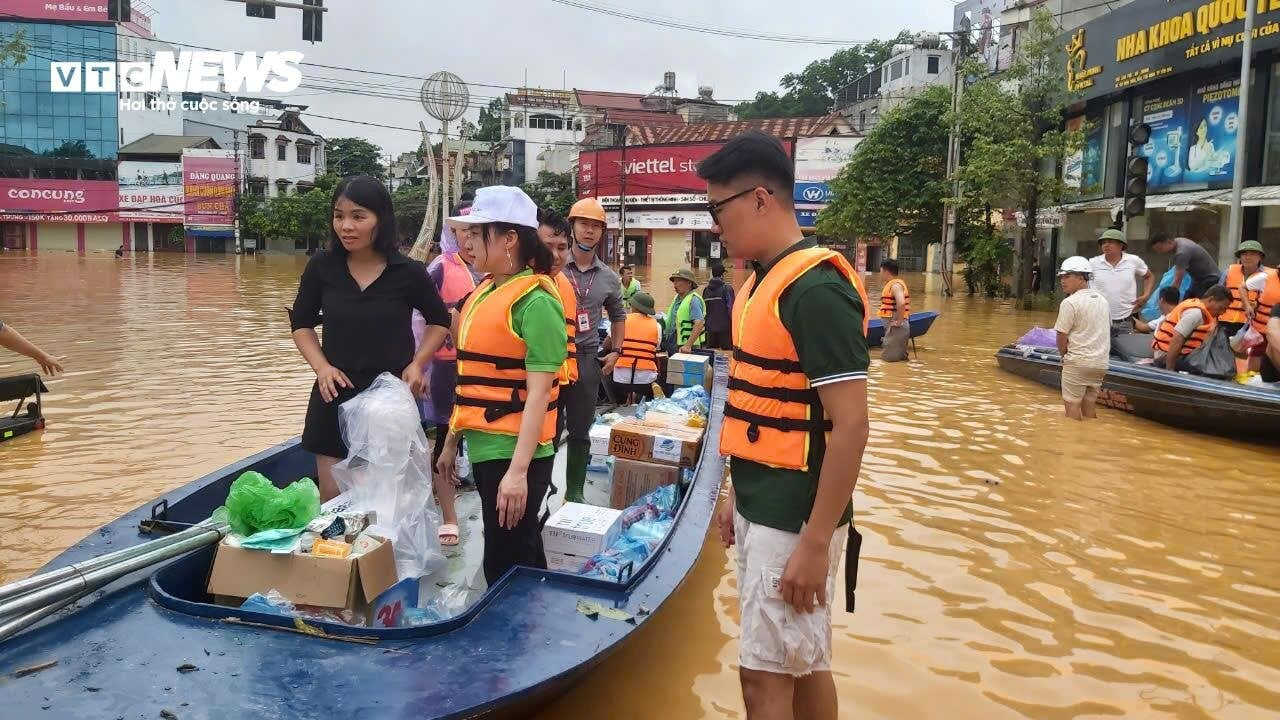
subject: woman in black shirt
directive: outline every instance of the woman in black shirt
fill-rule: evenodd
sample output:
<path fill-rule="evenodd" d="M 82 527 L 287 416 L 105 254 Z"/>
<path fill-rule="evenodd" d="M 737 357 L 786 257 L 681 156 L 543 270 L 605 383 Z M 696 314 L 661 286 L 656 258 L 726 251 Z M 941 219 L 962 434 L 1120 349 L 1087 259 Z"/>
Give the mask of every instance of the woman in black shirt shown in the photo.
<path fill-rule="evenodd" d="M 301 446 L 316 454 L 320 493 L 325 501 L 339 494 L 331 468 L 348 454 L 338 425 L 338 405 L 367 388 L 380 373 L 389 372 L 402 378 L 417 396 L 424 394 L 426 383 L 422 368 L 447 337 L 450 318 L 435 287 L 426 274 L 423 265 L 400 254 L 392 199 L 382 183 L 367 176 L 353 176 L 342 181 L 333 193 L 331 238 L 328 251 L 316 254 L 304 269 L 291 315 L 292 334 L 297 347 L 318 376 L 310 396 Z M 415 356 L 410 312 L 417 309 L 428 325 Z M 314 329 L 324 322 L 323 345 Z"/>

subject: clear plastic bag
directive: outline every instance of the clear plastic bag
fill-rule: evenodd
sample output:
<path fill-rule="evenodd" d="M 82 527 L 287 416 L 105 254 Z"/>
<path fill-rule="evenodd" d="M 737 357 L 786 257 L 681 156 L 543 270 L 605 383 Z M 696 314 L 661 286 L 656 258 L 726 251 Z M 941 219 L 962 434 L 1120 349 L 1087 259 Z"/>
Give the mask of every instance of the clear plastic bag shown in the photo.
<path fill-rule="evenodd" d="M 439 546 L 436 532 L 441 522 L 431 497 L 430 448 L 421 427 L 417 405 L 407 384 L 388 373 L 383 373 L 364 391 L 339 407 L 340 430 L 348 449 L 348 457 L 334 466 L 333 475 L 351 510 L 376 512 L 377 522 L 366 532 L 392 541 L 399 579 L 417 578 L 443 567 L 446 561 Z"/>

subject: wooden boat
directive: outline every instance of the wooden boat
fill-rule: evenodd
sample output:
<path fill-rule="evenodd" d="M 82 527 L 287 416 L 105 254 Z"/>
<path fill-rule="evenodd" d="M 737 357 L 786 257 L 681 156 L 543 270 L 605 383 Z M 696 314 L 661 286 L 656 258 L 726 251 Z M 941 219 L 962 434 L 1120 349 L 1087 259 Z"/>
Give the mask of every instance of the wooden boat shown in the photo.
<path fill-rule="evenodd" d="M 913 339 L 926 334 L 940 313 L 932 311 L 917 312 L 909 315 L 910 337 Z M 884 321 L 879 318 L 872 318 L 869 323 L 868 334 L 868 342 L 871 347 L 878 347 L 882 345 L 885 331 Z"/>
<path fill-rule="evenodd" d="M 0 378 L 0 402 L 18 401 L 11 415 L 0 414 L 0 442 L 44 428 L 45 422 L 42 412 L 42 394 L 49 391 L 38 374 L 32 373 Z M 34 402 L 26 401 L 34 395 Z"/>
<path fill-rule="evenodd" d="M 1240 439 L 1249 438 L 1280 445 L 1280 391 L 1158 369 L 1151 366 L 1112 359 L 1098 404 L 1173 426 Z M 1061 361 L 1057 350 L 1010 345 L 1000 349 L 996 355 L 999 366 L 1006 371 L 1053 388 L 1061 388 Z"/>
<path fill-rule="evenodd" d="M 8 717 L 157 717 L 165 708 L 179 717 L 364 718 L 402 717 L 425 718 L 522 717 L 565 691 L 645 625 L 649 613 L 657 613 L 688 576 L 702 548 L 719 493 L 724 467 L 715 441 L 722 418 L 724 369 L 721 365 L 706 442 L 672 528 L 660 547 L 621 584 L 521 566 L 508 572 L 462 615 L 433 625 L 387 630 L 312 622 L 317 630 L 349 641 L 297 633 L 292 619 L 215 605 L 204 591 L 215 548 L 199 549 L 154 572 L 128 576 L 64 614 L 58 615 L 0 645 L 0 703 Z M 140 543 L 139 523 L 198 523 L 224 501 L 231 481 L 245 470 L 257 470 L 281 485 L 314 472 L 314 459 L 293 440 L 205 476 L 107 524 L 50 562 L 45 568 L 59 567 Z M 635 615 L 633 622 L 582 613 L 577 606 L 583 601 Z M 13 679 L 15 671 L 56 661 L 53 666 Z"/>

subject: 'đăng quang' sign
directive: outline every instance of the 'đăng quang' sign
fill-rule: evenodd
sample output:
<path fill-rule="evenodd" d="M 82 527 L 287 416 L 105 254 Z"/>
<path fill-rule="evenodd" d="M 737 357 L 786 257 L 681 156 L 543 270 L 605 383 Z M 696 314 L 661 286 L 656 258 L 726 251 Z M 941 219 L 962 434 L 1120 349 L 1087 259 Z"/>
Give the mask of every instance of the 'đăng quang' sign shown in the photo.
<path fill-rule="evenodd" d="M 1185 70 L 1228 64 L 1240 58 L 1246 9 L 1252 5 L 1255 10 L 1253 54 L 1280 47 L 1280 0 L 1138 0 L 1067 33 L 1064 45 L 1067 58 L 1066 79 L 1067 88 L 1086 100 L 1157 80 Z"/>

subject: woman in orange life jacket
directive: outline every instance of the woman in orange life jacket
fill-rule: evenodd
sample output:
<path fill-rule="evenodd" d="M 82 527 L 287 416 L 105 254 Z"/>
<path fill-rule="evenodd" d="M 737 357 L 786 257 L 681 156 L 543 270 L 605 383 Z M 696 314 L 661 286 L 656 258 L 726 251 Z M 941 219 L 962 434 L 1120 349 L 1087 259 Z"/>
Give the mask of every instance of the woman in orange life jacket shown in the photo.
<path fill-rule="evenodd" d="M 554 454 L 555 410 L 559 393 L 558 376 L 565 359 L 566 337 L 563 307 L 554 281 L 548 275 L 552 265 L 551 254 L 538 238 L 537 206 L 517 187 L 496 186 L 479 189 L 469 215 L 449 218 L 451 226 L 469 228 L 465 240 L 474 259 L 474 269 L 489 274 L 463 303 L 453 325 L 458 363 L 458 390 L 448 436 L 437 464 L 437 472 L 451 480 L 460 436 L 465 436 L 482 507 L 485 541 L 483 567 L 490 585 L 515 565 L 546 568 L 537 512 L 551 485 Z"/>
<path fill-rule="evenodd" d="M 612 379 L 614 383 L 626 397 L 626 404 L 632 404 L 654 398 L 653 385 L 658 379 L 658 367 L 657 356 L 663 331 L 654 316 L 656 312 L 655 302 L 651 295 L 642 291 L 636 291 L 628 300 L 630 311 L 625 320 L 625 334 L 617 364 L 614 369 Z"/>
<path fill-rule="evenodd" d="M 456 348 L 451 335 L 430 360 L 426 368 L 429 391 L 418 401 L 424 431 L 435 429 L 432 457 L 432 467 L 438 461 L 448 430 L 448 423 L 453 411 L 457 382 Z M 459 309 L 462 300 L 473 291 L 480 279 L 470 267 L 473 260 L 468 248 L 460 244 L 454 230 L 446 225 L 441 232 L 440 246 L 441 254 L 427 266 L 427 273 L 450 312 Z M 436 498 L 441 508 L 442 523 L 437 531 L 441 545 L 456 546 L 461 539 L 455 503 L 456 487 L 436 472 L 433 479 Z M 415 337 L 420 341 L 425 323 L 420 314 L 415 312 L 413 322 Z M 470 199 L 455 209 L 454 215 L 469 215 Z M 466 478 L 455 478 L 462 482 Z"/>
<path fill-rule="evenodd" d="M 553 260 L 550 275 L 555 280 L 564 311 L 567 337 L 566 359 L 559 375 L 561 390 L 557 411 L 555 443 L 558 448 L 565 427 L 566 415 L 565 401 L 569 395 L 569 387 L 578 381 L 578 369 L 576 352 L 577 316 L 576 292 L 562 271 L 569 257 L 569 238 L 571 232 L 567 221 L 553 211 L 540 208 L 538 212 L 538 236 L 551 253 Z"/>

